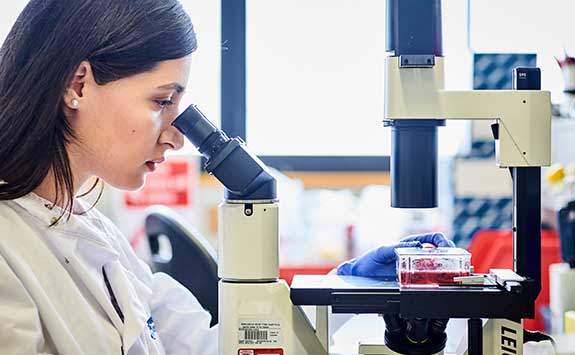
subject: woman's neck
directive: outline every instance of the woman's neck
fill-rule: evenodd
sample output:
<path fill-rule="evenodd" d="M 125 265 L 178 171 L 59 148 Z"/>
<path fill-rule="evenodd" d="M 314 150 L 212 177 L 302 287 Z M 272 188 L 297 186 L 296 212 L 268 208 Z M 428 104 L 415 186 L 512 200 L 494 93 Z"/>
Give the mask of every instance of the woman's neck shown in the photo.
<path fill-rule="evenodd" d="M 75 145 L 70 145 L 66 148 L 73 180 L 73 191 L 67 191 L 64 185 L 63 187 L 62 185 L 63 191 L 57 191 L 56 186 L 56 182 L 52 168 L 43 181 L 33 192 L 37 195 L 49 201 L 62 208 L 65 208 L 69 201 L 72 201 L 78 193 L 80 189 L 88 180 L 90 176 L 87 169 L 81 164 L 78 163 L 82 161 L 80 152 Z"/>
<path fill-rule="evenodd" d="M 76 179 L 75 177 L 73 184 L 73 189 L 72 194 L 64 188 L 63 191 L 57 191 L 54 176 L 52 171 L 51 171 L 42 182 L 33 192 L 44 199 L 47 200 L 60 207 L 63 208 L 68 204 L 68 201 L 73 200 L 78 193 L 79 189 L 89 178 Z"/>

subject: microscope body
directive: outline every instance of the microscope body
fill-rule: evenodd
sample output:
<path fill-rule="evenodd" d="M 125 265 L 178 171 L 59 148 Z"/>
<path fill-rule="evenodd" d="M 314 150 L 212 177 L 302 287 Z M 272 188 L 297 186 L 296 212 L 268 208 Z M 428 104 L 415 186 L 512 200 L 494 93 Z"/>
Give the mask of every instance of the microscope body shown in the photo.
<path fill-rule="evenodd" d="M 316 355 L 327 354 L 326 346 L 320 342 L 314 328 L 308 321 L 300 307 L 294 306 L 290 299 L 289 288 L 284 280 L 279 280 L 278 249 L 279 232 L 278 225 L 278 203 L 274 201 L 223 201 L 219 207 L 219 263 L 218 272 L 221 279 L 219 286 L 219 355 L 253 355 L 257 354 L 274 355 Z"/>

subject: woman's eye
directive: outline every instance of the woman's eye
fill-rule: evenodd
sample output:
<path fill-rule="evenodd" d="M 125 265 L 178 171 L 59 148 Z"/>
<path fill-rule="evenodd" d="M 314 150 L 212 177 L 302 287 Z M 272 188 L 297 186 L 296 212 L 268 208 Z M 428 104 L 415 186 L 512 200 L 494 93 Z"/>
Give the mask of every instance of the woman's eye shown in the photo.
<path fill-rule="evenodd" d="M 174 103 L 171 98 L 167 100 L 155 100 L 155 101 L 161 109 L 163 109 L 168 107 L 174 104 Z"/>

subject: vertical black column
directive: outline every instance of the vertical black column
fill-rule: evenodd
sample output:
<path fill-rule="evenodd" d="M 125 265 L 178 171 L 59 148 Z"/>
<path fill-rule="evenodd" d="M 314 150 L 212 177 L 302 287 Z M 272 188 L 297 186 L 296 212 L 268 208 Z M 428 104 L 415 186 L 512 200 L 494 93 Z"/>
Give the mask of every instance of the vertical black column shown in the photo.
<path fill-rule="evenodd" d="M 534 292 L 533 297 L 536 298 L 540 291 L 541 285 L 541 167 L 521 167 L 519 168 L 512 168 L 513 182 L 513 222 L 514 256 L 514 269 L 519 275 L 528 277 L 534 280 Z"/>
<path fill-rule="evenodd" d="M 482 330 L 483 325 L 481 319 L 468 319 L 468 355 L 483 355 L 483 334 Z"/>
<path fill-rule="evenodd" d="M 221 108 L 222 130 L 226 132 L 230 137 L 240 137 L 246 141 L 246 127 L 245 123 L 246 109 L 246 0 L 221 0 L 221 44 L 222 48 L 221 63 Z"/>

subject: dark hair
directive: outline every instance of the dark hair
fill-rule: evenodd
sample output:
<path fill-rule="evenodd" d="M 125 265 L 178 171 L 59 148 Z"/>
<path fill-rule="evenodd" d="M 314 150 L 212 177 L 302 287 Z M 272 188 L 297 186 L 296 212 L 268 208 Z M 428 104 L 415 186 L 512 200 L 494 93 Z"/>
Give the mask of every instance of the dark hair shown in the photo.
<path fill-rule="evenodd" d="M 191 20 L 177 0 L 31 0 L 19 16 L 0 50 L 0 181 L 0 200 L 9 200 L 21 197 L 36 189 L 48 174 L 53 170 L 57 204 L 59 194 L 70 197 L 65 202 L 64 211 L 72 212 L 74 195 L 73 177 L 66 148 L 67 144 L 77 140 L 65 116 L 63 98 L 66 90 L 78 66 L 86 59 L 90 62 L 96 82 L 100 85 L 151 70 L 161 61 L 185 57 L 196 49 L 196 40 Z"/>

